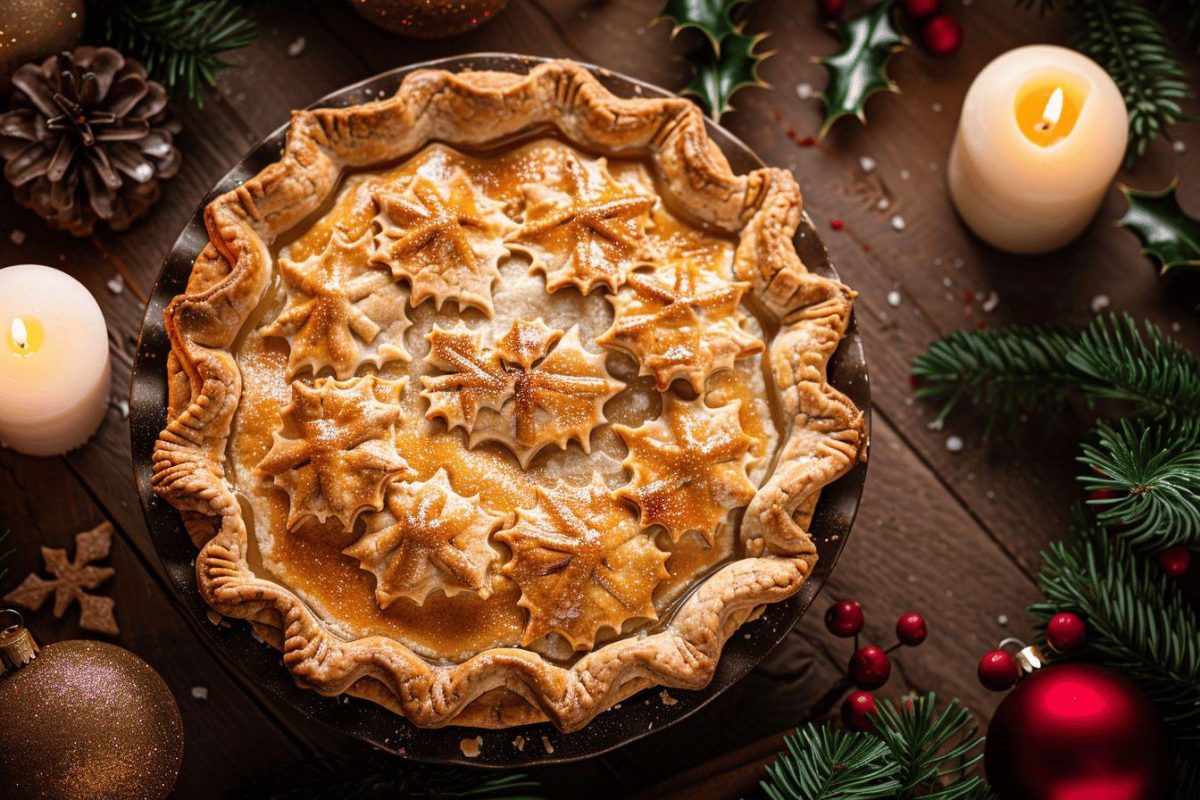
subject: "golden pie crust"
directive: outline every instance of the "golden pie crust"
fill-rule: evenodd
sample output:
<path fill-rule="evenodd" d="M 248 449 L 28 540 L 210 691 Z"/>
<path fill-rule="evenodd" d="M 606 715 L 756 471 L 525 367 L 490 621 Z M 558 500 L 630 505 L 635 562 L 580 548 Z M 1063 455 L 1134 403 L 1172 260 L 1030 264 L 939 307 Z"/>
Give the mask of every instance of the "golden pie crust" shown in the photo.
<path fill-rule="evenodd" d="M 187 289 L 164 312 L 170 341 L 168 419 L 154 453 L 154 490 L 179 509 L 196 544 L 199 591 L 216 612 L 245 620 L 282 655 L 297 683 L 326 695 L 353 694 L 379 703 L 421 726 L 464 725 L 497 728 L 548 720 L 566 732 L 579 729 L 601 712 L 647 686 L 699 689 L 711 679 L 725 641 L 743 622 L 802 588 L 818 558 L 807 529 L 821 488 L 847 472 L 866 450 L 863 414 L 826 380 L 826 366 L 849 324 L 853 291 L 805 269 L 791 243 L 801 218 L 801 195 L 789 172 L 769 168 L 733 175 L 694 105 L 681 99 L 618 99 L 579 65 L 560 60 L 519 73 L 421 71 L 410 74 L 393 97 L 357 106 L 296 112 L 281 159 L 204 209 L 210 241 L 195 260 Z"/>

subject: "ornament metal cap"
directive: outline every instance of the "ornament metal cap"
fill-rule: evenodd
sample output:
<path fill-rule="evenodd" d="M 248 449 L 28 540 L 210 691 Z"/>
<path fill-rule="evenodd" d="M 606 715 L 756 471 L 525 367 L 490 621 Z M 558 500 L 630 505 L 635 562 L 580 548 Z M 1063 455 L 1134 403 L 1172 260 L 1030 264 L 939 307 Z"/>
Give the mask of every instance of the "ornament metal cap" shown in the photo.
<path fill-rule="evenodd" d="M 39 648 L 30 631 L 25 627 L 22 616 L 14 609 L 0 609 L 0 624 L 9 623 L 0 630 L 0 676 L 20 669 L 37 658 Z"/>
<path fill-rule="evenodd" d="M 1027 645 L 1019 639 L 1009 637 L 1001 641 L 999 647 L 1004 650 L 1010 645 L 1015 645 L 1020 648 L 1013 656 L 1017 664 L 1019 675 L 1022 678 L 1046 666 L 1049 661 L 1042 649 L 1035 645 Z"/>

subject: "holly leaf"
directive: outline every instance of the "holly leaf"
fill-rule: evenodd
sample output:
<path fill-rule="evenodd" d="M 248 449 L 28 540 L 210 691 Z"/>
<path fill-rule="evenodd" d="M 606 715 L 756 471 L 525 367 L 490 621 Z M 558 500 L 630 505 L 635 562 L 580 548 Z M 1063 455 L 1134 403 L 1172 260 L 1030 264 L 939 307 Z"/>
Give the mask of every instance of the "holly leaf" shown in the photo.
<path fill-rule="evenodd" d="M 823 138 L 836 120 L 844 116 L 855 116 L 865 124 L 865 101 L 878 91 L 899 91 L 885 72 L 890 58 L 907 44 L 907 40 L 895 26 L 891 16 L 892 4 L 890 0 L 878 4 L 861 16 L 843 21 L 839 24 L 838 33 L 842 46 L 838 52 L 820 59 L 828 74 L 828 84 L 821 96 L 825 109 L 825 116 L 820 134 Z"/>
<path fill-rule="evenodd" d="M 724 39 L 721 54 L 714 59 L 707 54 L 692 57 L 690 61 L 695 69 L 691 83 L 680 93 L 695 96 L 707 108 L 713 121 L 718 122 L 722 115 L 732 110 L 731 99 L 738 90 L 747 86 L 762 87 L 766 86 L 757 73 L 759 64 L 774 53 L 757 53 L 754 48 L 767 34 L 747 35 L 738 30 Z"/>
<path fill-rule="evenodd" d="M 1140 192 L 1125 186 L 1120 187 L 1129 204 L 1129 210 L 1116 224 L 1130 229 L 1142 242 L 1142 252 L 1160 265 L 1161 274 L 1165 275 L 1181 268 L 1200 269 L 1200 220 L 1185 213 L 1179 204 L 1176 193 L 1177 182 L 1173 182 L 1165 189 L 1158 192 Z"/>
<path fill-rule="evenodd" d="M 713 52 L 719 54 L 723 40 L 737 31 L 732 19 L 732 13 L 735 8 L 748 0 L 667 0 L 666 4 L 656 19 L 667 19 L 673 24 L 672 36 L 676 35 L 681 29 L 692 28 L 699 30 L 707 37 L 713 48 Z"/>

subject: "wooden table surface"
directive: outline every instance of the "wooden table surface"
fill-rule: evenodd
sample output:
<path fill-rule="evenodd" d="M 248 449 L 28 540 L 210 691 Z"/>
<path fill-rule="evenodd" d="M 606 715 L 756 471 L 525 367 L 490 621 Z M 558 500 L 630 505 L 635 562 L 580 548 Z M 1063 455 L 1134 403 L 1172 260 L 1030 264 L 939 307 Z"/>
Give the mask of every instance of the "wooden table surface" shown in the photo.
<path fill-rule="evenodd" d="M 958 416 L 942 432 L 928 429 L 932 410 L 912 400 L 907 366 L 932 338 L 951 330 L 1023 322 L 1086 323 L 1095 297 L 1110 297 L 1111 308 L 1149 317 L 1194 346 L 1200 341 L 1194 303 L 1162 285 L 1131 234 L 1113 226 L 1125 205 L 1115 188 L 1084 238 L 1061 253 L 1021 260 L 992 251 L 963 231 L 948 203 L 943 168 L 966 86 L 995 55 L 1020 44 L 1064 40 L 1061 21 L 1015 10 L 1010 1 L 947 3 L 966 26 L 966 46 L 953 58 L 934 60 L 915 48 L 894 58 L 892 73 L 904 92 L 870 100 L 868 127 L 847 119 L 817 147 L 795 143 L 820 128 L 819 103 L 799 96 L 798 85 L 823 86 L 823 71 L 812 59 L 837 48 L 809 0 L 758 0 L 748 9 L 749 30 L 772 32 L 766 46 L 778 52 L 761 69 L 773 89 L 741 92 L 725 124 L 771 164 L 792 169 L 843 279 L 859 292 L 856 311 L 866 346 L 875 400 L 872 463 L 855 532 L 830 582 L 793 633 L 755 672 L 700 713 L 670 729 L 592 761 L 534 771 L 550 796 L 735 797 L 754 785 L 781 732 L 836 708 L 835 687 L 851 646 L 824 633 L 822 613 L 835 599 L 857 598 L 867 610 L 866 640 L 890 645 L 895 617 L 912 609 L 928 616 L 932 635 L 923 647 L 898 654 L 886 697 L 917 689 L 962 698 L 985 722 L 997 701 L 974 680 L 976 658 L 1003 637 L 1030 633 L 1023 609 L 1035 596 L 1039 548 L 1064 535 L 1070 505 L 1078 496 L 1072 459 L 1086 420 L 1064 419 L 1047 435 L 1035 430 L 1012 445 L 984 445 L 976 420 Z M 164 677 L 182 708 L 187 745 L 176 797 L 218 797 L 264 770 L 283 770 L 315 757 L 345 758 L 361 748 L 266 695 L 203 643 L 196 620 L 173 601 L 147 532 L 132 481 L 128 425 L 121 410 L 144 304 L 166 253 L 204 194 L 255 142 L 285 121 L 289 112 L 349 83 L 402 64 L 477 50 L 579 58 L 670 88 L 684 85 L 686 41 L 670 43 L 668 25 L 650 23 L 662 0 L 514 0 L 506 11 L 479 31 L 443 42 L 416 42 L 395 38 L 360 21 L 343 3 L 268 4 L 260 19 L 258 41 L 232 57 L 241 67 L 225 74 L 200 111 L 181 102 L 183 167 L 153 214 L 124 235 L 102 232 L 82 241 L 50 232 L 33 216 L 0 197 L 0 264 L 43 263 L 67 270 L 90 288 L 107 316 L 114 367 L 113 409 L 92 443 L 59 459 L 31 459 L 0 450 L 0 529 L 13 529 L 5 591 L 40 564 L 37 545 L 70 546 L 74 533 L 109 518 L 119 531 L 111 561 L 118 574 L 103 591 L 117 600 L 118 643 L 145 657 Z M 1197 129 L 1182 125 L 1174 129 L 1183 150 L 1161 141 L 1121 181 L 1140 188 L 1159 189 L 1178 175 L 1184 206 L 1200 213 Z M 58 622 L 46 610 L 29 616 L 43 642 L 80 636 L 74 611 Z M 946 448 L 951 433 L 965 439 L 961 453 Z M 892 226 L 895 214 L 908 223 L 899 233 Z"/>

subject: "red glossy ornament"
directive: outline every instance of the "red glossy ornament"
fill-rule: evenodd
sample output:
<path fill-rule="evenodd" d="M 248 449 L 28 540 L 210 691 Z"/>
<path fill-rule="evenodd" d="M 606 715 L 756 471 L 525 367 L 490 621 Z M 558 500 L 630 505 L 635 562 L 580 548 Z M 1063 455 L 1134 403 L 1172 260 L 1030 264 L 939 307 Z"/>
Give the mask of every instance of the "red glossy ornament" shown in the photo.
<path fill-rule="evenodd" d="M 846 638 L 858 635 L 862 630 L 864 623 L 864 616 L 862 608 L 858 602 L 851 600 L 845 600 L 836 603 L 827 610 L 825 617 L 825 624 L 828 631 L 836 636 Z"/>
<path fill-rule="evenodd" d="M 997 650 L 985 654 L 979 662 L 977 672 L 980 682 L 987 688 L 993 691 L 1003 691 L 1013 686 L 1016 682 L 1019 675 L 1016 660 L 1009 652 Z"/>
<path fill-rule="evenodd" d="M 891 666 L 889 657 L 882 648 L 875 646 L 860 647 L 852 656 L 849 665 L 849 675 L 854 684 L 859 688 L 865 690 L 874 690 L 884 685 L 890 676 Z"/>
<path fill-rule="evenodd" d="M 845 0 L 821 0 L 820 4 L 823 15 L 829 18 L 835 18 L 840 17 L 844 10 L 845 6 Z"/>
<path fill-rule="evenodd" d="M 961 26 L 957 20 L 947 15 L 942 14 L 930 18 L 925 24 L 922 30 L 922 40 L 927 51 L 934 56 L 947 56 L 956 52 L 961 45 L 963 35 Z"/>
<path fill-rule="evenodd" d="M 1174 578 L 1182 576 L 1189 570 L 1191 558 L 1189 550 L 1182 544 L 1165 549 L 1156 555 L 1157 562 L 1165 574 Z"/>
<path fill-rule="evenodd" d="M 925 18 L 937 12 L 939 8 L 939 0 L 904 0 L 903 5 L 905 13 L 912 18 Z"/>
<path fill-rule="evenodd" d="M 841 709 L 841 720 L 845 729 L 857 732 L 869 732 L 875 729 L 874 723 L 869 715 L 874 713 L 876 709 L 876 700 L 870 693 L 860 691 L 849 693 L 843 702 Z"/>
<path fill-rule="evenodd" d="M 914 613 L 907 613 L 900 617 L 896 624 L 896 635 L 900 642 L 907 646 L 917 646 L 923 643 L 927 637 L 928 633 L 926 622 L 921 615 Z"/>
<path fill-rule="evenodd" d="M 1087 633 L 1086 625 L 1080 617 L 1070 612 L 1063 612 L 1053 617 L 1047 624 L 1046 631 L 1047 641 L 1052 649 L 1059 653 L 1064 654 L 1072 652 L 1080 647 L 1086 639 Z"/>
<path fill-rule="evenodd" d="M 1133 682 L 1109 669 L 1090 664 L 1072 663 L 1044 667 L 1025 678 L 999 705 L 987 733 L 985 764 L 989 784 L 1000 800 L 1159 800 L 1167 796 L 1169 749 L 1162 722 L 1153 704 Z"/>

